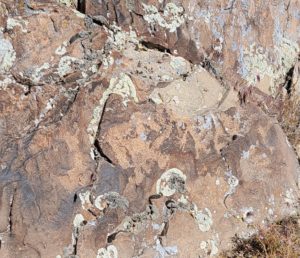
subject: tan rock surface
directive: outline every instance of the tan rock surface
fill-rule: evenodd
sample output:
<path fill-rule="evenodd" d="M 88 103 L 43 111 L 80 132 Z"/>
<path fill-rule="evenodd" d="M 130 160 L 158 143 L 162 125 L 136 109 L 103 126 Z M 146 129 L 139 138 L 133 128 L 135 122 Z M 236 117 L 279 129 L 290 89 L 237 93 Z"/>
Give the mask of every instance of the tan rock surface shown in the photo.
<path fill-rule="evenodd" d="M 250 1 L 232 1 L 230 5 L 220 2 L 191 1 L 100 1 L 19 1 L 0 0 L 0 97 L 0 257 L 55 257 L 59 258 L 92 257 L 205 257 L 217 255 L 221 250 L 230 247 L 230 239 L 236 234 L 244 238 L 254 233 L 256 225 L 265 225 L 274 220 L 299 212 L 298 206 L 300 171 L 297 157 L 275 115 L 280 112 L 283 80 L 288 90 L 289 79 L 288 72 L 296 63 L 299 24 L 298 1 L 262 1 L 252 5 Z M 243 79 L 254 85 L 259 82 L 279 90 L 278 98 L 271 97 L 270 87 L 264 86 L 263 92 L 256 87 L 241 87 L 238 95 L 236 84 L 244 84 Z M 281 51 L 288 57 L 279 60 Z M 292 79 L 296 82 L 296 68 Z M 270 81 L 265 83 L 263 74 Z"/>

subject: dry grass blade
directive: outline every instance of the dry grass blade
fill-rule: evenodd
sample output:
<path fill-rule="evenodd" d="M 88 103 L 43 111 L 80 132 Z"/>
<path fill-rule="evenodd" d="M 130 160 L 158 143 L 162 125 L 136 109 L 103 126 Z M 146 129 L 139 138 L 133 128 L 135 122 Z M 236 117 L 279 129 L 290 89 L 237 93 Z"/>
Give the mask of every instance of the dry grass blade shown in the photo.
<path fill-rule="evenodd" d="M 219 256 L 223 258 L 251 257 L 284 258 L 300 258 L 300 217 L 289 217 L 278 222 L 271 224 L 268 228 L 264 229 L 259 229 L 258 233 L 248 239 L 243 239 L 236 237 L 233 240 L 233 246 L 232 250 L 224 252 Z"/>

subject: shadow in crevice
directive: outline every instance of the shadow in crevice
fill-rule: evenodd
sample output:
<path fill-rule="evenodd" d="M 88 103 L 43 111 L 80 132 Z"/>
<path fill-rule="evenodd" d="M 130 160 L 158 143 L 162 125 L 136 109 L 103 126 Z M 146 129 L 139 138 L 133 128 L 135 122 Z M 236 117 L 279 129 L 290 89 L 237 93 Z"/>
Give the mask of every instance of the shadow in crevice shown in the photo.
<path fill-rule="evenodd" d="M 85 14 L 86 12 L 86 1 L 84 0 L 78 0 L 77 3 L 77 10 L 82 13 Z"/>

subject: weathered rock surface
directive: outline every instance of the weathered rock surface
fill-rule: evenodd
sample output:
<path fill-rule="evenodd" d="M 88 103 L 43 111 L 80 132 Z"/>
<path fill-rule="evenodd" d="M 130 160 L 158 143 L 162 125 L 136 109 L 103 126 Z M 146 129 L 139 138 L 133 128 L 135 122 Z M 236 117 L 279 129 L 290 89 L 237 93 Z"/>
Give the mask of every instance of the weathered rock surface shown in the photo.
<path fill-rule="evenodd" d="M 276 97 L 290 94 L 294 104 L 298 101 L 298 85 L 299 1 L 233 1 L 229 2 L 183 1 L 31 1 L 21 2 L 2 0 L 0 6 L 0 79 L 0 257 L 7 257 L 204 257 L 217 255 L 219 251 L 230 247 L 230 239 L 236 234 L 244 238 L 254 233 L 257 225 L 265 225 L 274 220 L 299 212 L 300 169 L 296 154 L 277 120 L 283 98 Z M 298 138 L 292 139 L 297 152 Z M 252 87 L 241 87 L 248 84 Z"/>
<path fill-rule="evenodd" d="M 179 54 L 194 63 L 203 63 L 212 68 L 217 75 L 222 78 L 224 83 L 238 87 L 244 84 L 256 86 L 260 89 L 275 93 L 277 85 L 284 81 L 287 71 L 293 66 L 299 51 L 299 30 L 300 18 L 299 14 L 300 4 L 297 0 L 284 1 L 274 0 L 247 1 L 242 0 L 218 1 L 199 1 L 195 0 L 171 1 L 152 1 L 148 0 L 142 1 L 135 0 L 113 1 L 104 0 L 99 2 L 90 0 L 87 4 L 86 13 L 93 15 L 101 15 L 111 22 L 115 22 L 124 28 L 134 27 L 148 45 L 157 44 L 164 48 L 169 49 L 172 53 Z"/>

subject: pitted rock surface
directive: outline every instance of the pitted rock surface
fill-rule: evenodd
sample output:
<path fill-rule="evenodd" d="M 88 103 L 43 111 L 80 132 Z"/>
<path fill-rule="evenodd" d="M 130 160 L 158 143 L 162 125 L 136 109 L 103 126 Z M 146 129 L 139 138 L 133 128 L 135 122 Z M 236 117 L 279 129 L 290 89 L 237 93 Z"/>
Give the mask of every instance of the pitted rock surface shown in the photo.
<path fill-rule="evenodd" d="M 249 237 L 260 226 L 267 226 L 270 222 L 299 212 L 299 197 L 300 171 L 297 154 L 298 138 L 288 138 L 279 123 L 286 96 L 293 93 L 288 100 L 298 101 L 299 12 L 299 1 L 217 1 L 53 1 L 20 1 L 0 0 L 0 75 L 0 257 L 54 257 L 58 258 L 85 257 L 203 257 L 216 256 L 223 250 L 230 248 L 232 236 Z"/>

